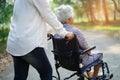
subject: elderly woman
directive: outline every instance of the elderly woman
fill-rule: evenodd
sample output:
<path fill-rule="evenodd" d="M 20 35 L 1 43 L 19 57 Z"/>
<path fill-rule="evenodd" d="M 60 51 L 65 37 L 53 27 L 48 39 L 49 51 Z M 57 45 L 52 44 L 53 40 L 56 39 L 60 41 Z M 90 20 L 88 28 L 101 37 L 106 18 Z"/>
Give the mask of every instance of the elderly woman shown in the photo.
<path fill-rule="evenodd" d="M 67 5 L 63 5 L 55 9 L 55 12 L 58 19 L 64 26 L 64 28 L 68 31 L 72 32 L 77 36 L 79 43 L 80 46 L 82 50 L 84 50 L 88 48 L 89 48 L 88 42 L 87 44 L 85 37 L 84 39 L 84 36 L 80 30 L 76 28 L 71 26 L 72 23 L 73 25 L 73 15 L 74 17 L 73 8 L 71 6 Z M 82 62 L 84 66 L 85 66 L 91 63 L 97 59 L 100 58 L 98 59 L 102 59 L 103 56 L 102 53 L 90 52 L 88 52 L 88 54 L 83 55 L 82 60 L 84 62 Z M 98 72 L 100 67 L 101 66 L 97 65 L 95 67 L 94 65 L 94 70 L 93 74 L 90 70 L 88 71 L 87 72 L 87 73 L 89 77 L 90 78 L 92 78 L 89 80 L 94 80 L 94 77 L 95 79 L 98 75 Z M 57 38 L 63 38 L 57 34 L 53 35 Z"/>

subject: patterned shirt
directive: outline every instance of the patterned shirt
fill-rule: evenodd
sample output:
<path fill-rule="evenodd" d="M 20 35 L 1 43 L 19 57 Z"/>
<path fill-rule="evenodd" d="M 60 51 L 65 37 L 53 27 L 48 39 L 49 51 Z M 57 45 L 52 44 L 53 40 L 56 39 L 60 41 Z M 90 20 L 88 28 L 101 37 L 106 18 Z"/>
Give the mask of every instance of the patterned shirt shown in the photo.
<path fill-rule="evenodd" d="M 83 50 L 87 48 L 88 48 L 88 44 L 81 30 L 77 29 L 78 28 L 72 27 L 72 26 L 68 24 L 64 24 L 64 28 L 68 31 L 72 32 L 76 35 L 79 42 L 79 44 Z M 55 34 L 54 37 L 58 38 L 62 38 L 64 37 L 57 35 L 59 34 Z"/>

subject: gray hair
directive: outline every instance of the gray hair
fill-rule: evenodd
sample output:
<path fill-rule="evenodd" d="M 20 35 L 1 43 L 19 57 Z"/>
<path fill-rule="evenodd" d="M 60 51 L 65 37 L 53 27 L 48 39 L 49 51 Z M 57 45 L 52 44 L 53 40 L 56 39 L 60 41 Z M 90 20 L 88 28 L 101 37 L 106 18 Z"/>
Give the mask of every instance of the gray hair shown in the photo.
<path fill-rule="evenodd" d="M 67 5 L 62 5 L 57 8 L 55 8 L 55 13 L 58 19 L 61 23 L 67 23 L 68 18 L 73 17 L 74 16 L 73 9 L 71 6 Z"/>

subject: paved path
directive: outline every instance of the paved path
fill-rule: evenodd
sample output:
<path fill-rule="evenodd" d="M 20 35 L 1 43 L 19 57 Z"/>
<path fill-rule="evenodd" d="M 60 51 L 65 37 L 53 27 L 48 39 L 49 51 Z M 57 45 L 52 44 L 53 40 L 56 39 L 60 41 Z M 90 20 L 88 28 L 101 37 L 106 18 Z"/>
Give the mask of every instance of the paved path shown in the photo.
<path fill-rule="evenodd" d="M 92 32 L 88 31 L 83 33 L 85 34 L 85 35 L 89 44 L 92 46 L 92 45 L 96 45 L 97 46 L 96 50 L 98 50 L 104 53 L 104 62 L 105 60 L 108 64 L 110 68 L 110 69 L 114 74 L 114 79 L 112 80 L 120 80 L 120 62 L 119 64 L 120 60 L 120 41 L 106 36 L 99 32 Z M 0 80 L 13 80 L 13 66 L 11 65 L 10 67 L 6 69 L 3 73 L 0 73 Z M 47 51 L 46 51 L 48 56 L 53 68 L 53 75 L 57 75 L 56 74 L 54 66 L 54 62 L 53 55 L 50 51 L 52 50 L 52 46 L 51 41 L 48 41 L 49 47 Z M 29 73 L 28 80 L 39 80 L 39 76 L 36 71 L 36 70 L 31 67 L 30 68 Z M 59 69 L 59 70 L 61 74 L 61 80 L 63 80 L 63 78 L 69 76 L 71 73 L 72 75 L 72 72 L 64 69 L 62 68 Z M 71 79 L 69 80 L 75 80 L 76 78 L 76 76 Z"/>

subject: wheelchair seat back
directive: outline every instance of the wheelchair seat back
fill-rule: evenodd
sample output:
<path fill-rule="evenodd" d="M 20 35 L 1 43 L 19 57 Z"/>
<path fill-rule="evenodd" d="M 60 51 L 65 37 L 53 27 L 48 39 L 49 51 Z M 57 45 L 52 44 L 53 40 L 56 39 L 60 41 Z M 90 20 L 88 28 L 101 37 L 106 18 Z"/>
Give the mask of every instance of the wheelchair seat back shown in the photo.
<path fill-rule="evenodd" d="M 76 37 L 69 41 L 64 38 L 60 39 L 62 38 L 56 38 L 54 37 L 52 38 L 53 42 L 53 50 L 54 48 L 53 52 L 55 57 L 55 61 L 56 59 L 58 61 L 60 66 L 66 69 L 73 71 L 77 71 L 79 68 L 79 56 L 78 51 L 79 53 L 79 44 L 76 38 Z"/>

